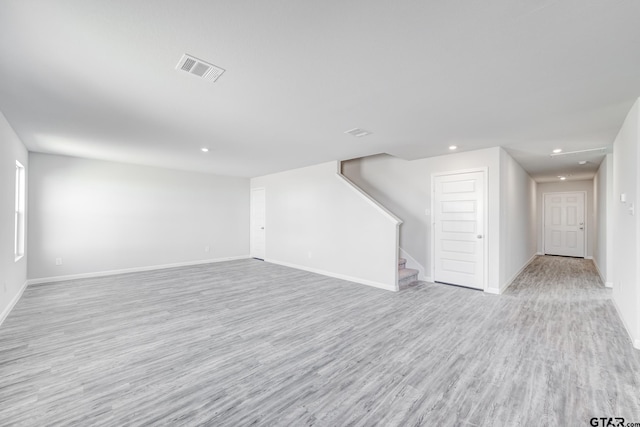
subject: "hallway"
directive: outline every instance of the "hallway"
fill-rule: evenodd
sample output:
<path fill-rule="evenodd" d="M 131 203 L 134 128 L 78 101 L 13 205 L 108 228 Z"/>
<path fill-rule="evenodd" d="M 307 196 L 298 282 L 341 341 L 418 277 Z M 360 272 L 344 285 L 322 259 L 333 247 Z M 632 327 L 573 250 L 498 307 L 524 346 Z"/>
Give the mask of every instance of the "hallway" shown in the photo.
<path fill-rule="evenodd" d="M 505 345 L 502 351 L 506 359 L 517 356 L 519 367 L 512 363 L 506 366 L 509 375 L 526 379 L 521 385 L 514 384 L 503 391 L 499 401 L 504 400 L 503 411 L 508 415 L 509 407 L 520 406 L 520 399 L 528 400 L 529 411 L 542 415 L 540 422 L 544 424 L 544 414 L 564 425 L 582 424 L 578 421 L 590 417 L 608 417 L 623 416 L 629 421 L 640 421 L 640 352 L 633 348 L 611 300 L 611 290 L 604 287 L 591 260 L 553 256 L 538 256 L 516 280 L 502 297 L 510 300 L 504 308 L 506 328 L 496 331 Z"/>

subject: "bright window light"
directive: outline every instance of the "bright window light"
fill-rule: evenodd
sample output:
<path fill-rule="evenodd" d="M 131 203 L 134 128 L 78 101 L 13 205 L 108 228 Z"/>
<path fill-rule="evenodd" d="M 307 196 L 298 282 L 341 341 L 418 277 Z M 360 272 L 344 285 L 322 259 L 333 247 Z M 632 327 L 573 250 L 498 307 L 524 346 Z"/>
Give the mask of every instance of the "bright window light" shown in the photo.
<path fill-rule="evenodd" d="M 24 256 L 25 221 L 25 211 L 26 203 L 25 198 L 26 194 L 25 169 L 23 165 L 16 161 L 15 176 L 15 228 L 14 249 L 15 261 L 17 261 Z"/>

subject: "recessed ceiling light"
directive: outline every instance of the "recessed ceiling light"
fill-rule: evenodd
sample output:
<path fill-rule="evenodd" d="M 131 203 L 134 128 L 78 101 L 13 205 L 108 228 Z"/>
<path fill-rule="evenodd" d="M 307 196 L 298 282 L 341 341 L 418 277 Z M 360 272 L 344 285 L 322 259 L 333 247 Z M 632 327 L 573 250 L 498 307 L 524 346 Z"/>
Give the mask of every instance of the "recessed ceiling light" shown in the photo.
<path fill-rule="evenodd" d="M 559 148 L 556 149 L 555 150 L 554 148 L 553 153 L 557 153 L 555 154 L 562 152 L 563 150 Z"/>
<path fill-rule="evenodd" d="M 344 133 L 349 134 L 356 137 L 361 137 L 366 136 L 371 134 L 372 132 L 363 129 L 357 128 L 356 128 L 349 130 L 344 132 Z"/>
<path fill-rule="evenodd" d="M 578 164 L 580 165 L 584 165 L 588 163 L 587 161 L 583 160 L 581 161 L 579 161 Z"/>
<path fill-rule="evenodd" d="M 450 151 L 451 149 L 452 151 L 457 149 L 458 147 L 456 145 L 452 145 L 448 147 Z"/>
<path fill-rule="evenodd" d="M 201 148 L 201 151 L 206 153 L 207 151 L 208 153 L 209 149 L 205 147 Z"/>
<path fill-rule="evenodd" d="M 564 176 L 559 176 L 557 177 L 561 180 L 566 180 L 566 177 Z"/>

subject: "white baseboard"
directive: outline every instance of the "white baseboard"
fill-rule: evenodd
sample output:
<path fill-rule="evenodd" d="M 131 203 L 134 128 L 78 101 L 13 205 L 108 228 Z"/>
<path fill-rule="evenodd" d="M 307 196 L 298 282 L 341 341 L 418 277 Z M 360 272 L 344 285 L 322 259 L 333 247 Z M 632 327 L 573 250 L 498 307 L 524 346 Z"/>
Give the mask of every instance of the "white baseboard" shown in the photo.
<path fill-rule="evenodd" d="M 25 281 L 16 294 L 5 308 L 0 315 L 0 327 L 4 321 L 17 303 L 20 299 L 28 285 L 28 281 Z"/>
<path fill-rule="evenodd" d="M 627 333 L 634 348 L 639 349 L 640 351 L 640 339 L 635 339 L 631 333 L 630 329 L 627 324 L 617 303 L 614 298 L 610 298 L 624 327 Z"/>
<path fill-rule="evenodd" d="M 593 256 L 586 256 L 583 258 L 593 260 L 594 259 Z"/>
<path fill-rule="evenodd" d="M 541 256 L 545 255 L 544 252 L 538 252 L 535 254 Z"/>
<path fill-rule="evenodd" d="M 595 259 L 593 258 L 584 258 L 587 259 L 591 259 L 600 277 L 603 284 L 607 287 L 613 287 L 612 286 L 612 282 L 608 282 L 606 280 L 606 279 L 602 273 Z M 607 286 L 607 283 L 609 284 L 609 286 Z"/>
<path fill-rule="evenodd" d="M 500 289 L 498 288 L 489 287 L 484 290 L 485 293 L 499 295 L 501 294 Z"/>
<path fill-rule="evenodd" d="M 402 248 L 399 248 L 400 256 L 401 258 L 405 258 L 407 261 L 407 268 L 415 269 L 418 270 L 418 280 L 426 281 L 427 276 L 426 275 L 426 271 L 424 267 L 417 261 L 406 251 Z"/>
<path fill-rule="evenodd" d="M 502 288 L 498 289 L 498 294 L 502 294 L 515 280 L 524 270 L 538 255 L 538 253 L 532 255 L 530 259 L 510 278 Z M 491 292 L 489 289 L 484 292 L 490 293 L 494 293 L 494 289 L 490 288 Z"/>
<path fill-rule="evenodd" d="M 430 276 L 425 276 L 424 281 L 428 282 L 433 283 L 433 278 Z"/>
<path fill-rule="evenodd" d="M 323 275 L 326 276 L 349 281 L 391 291 L 397 292 L 398 290 L 396 286 L 359 278 L 338 273 L 330 272 L 325 270 L 317 269 L 295 264 L 265 258 L 265 262 L 284 266 Z"/>
<path fill-rule="evenodd" d="M 30 285 L 35 284 L 50 283 L 76 279 L 91 278 L 129 273 L 149 271 L 162 269 L 189 266 L 244 259 L 250 258 L 249 254 L 244 256 L 225 257 L 214 259 L 191 261 L 176 263 L 123 269 L 77 274 L 61 276 L 55 276 L 43 278 L 30 279 L 26 282 Z"/>

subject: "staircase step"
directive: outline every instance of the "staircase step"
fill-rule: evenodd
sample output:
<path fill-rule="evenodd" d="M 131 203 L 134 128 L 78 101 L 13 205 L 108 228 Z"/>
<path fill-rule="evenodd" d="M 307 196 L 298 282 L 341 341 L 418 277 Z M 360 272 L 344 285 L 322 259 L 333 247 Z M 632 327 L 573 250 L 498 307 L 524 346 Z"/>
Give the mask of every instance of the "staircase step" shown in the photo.
<path fill-rule="evenodd" d="M 418 276 L 419 270 L 403 268 L 398 270 L 398 286 L 400 290 L 408 288 L 410 284 L 418 280 Z"/>
<path fill-rule="evenodd" d="M 403 269 L 399 269 L 398 273 L 399 280 L 415 275 L 417 276 L 418 272 L 419 274 L 418 270 L 405 268 Z"/>
<path fill-rule="evenodd" d="M 403 258 L 399 258 L 398 261 L 398 268 L 401 269 L 405 268 L 407 260 Z"/>

